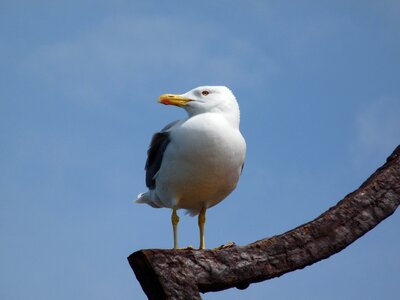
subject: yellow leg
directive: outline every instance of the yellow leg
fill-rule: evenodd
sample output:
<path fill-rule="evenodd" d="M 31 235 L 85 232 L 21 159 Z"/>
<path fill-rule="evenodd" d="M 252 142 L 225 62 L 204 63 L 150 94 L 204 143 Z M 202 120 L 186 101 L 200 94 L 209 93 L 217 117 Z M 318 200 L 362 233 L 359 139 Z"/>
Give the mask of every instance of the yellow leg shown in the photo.
<path fill-rule="evenodd" d="M 177 215 L 177 211 L 176 207 L 173 207 L 172 216 L 171 214 L 171 219 L 173 227 L 174 246 L 174 249 L 178 249 L 178 241 L 177 230 L 177 226 L 179 222 L 179 216 Z"/>
<path fill-rule="evenodd" d="M 200 249 L 204 250 L 205 248 L 204 228 L 204 227 L 206 219 L 206 209 L 207 208 L 203 207 L 200 212 L 198 218 L 198 222 L 200 233 L 200 245 L 199 249 Z"/>

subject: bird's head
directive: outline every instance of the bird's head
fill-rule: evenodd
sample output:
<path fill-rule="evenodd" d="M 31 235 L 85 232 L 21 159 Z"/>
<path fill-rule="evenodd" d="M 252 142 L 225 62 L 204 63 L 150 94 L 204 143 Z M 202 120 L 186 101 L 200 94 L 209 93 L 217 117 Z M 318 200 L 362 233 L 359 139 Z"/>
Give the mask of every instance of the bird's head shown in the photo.
<path fill-rule="evenodd" d="M 183 94 L 164 94 L 159 97 L 159 102 L 166 105 L 175 105 L 184 108 L 188 113 L 191 116 L 207 112 L 218 112 L 230 114 L 239 114 L 239 108 L 236 99 L 230 89 L 224 86 L 201 86 Z"/>

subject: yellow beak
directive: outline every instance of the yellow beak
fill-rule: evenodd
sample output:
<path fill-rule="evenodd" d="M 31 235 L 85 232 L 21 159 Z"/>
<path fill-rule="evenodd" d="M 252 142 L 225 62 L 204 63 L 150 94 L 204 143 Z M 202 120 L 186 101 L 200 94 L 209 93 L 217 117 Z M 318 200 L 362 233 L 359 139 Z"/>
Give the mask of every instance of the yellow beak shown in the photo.
<path fill-rule="evenodd" d="M 159 96 L 159 101 L 157 102 L 167 105 L 173 105 L 181 107 L 184 106 L 188 105 L 188 102 L 192 101 L 191 99 L 184 97 L 180 95 L 172 94 L 161 94 L 163 95 Z"/>

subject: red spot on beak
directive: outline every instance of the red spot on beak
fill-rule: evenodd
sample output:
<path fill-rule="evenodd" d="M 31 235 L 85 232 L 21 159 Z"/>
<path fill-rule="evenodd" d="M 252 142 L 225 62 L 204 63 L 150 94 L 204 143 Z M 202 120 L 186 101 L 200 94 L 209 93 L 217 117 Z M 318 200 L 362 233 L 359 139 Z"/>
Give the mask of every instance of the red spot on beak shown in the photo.
<path fill-rule="evenodd" d="M 171 105 L 172 104 L 170 100 L 168 98 L 164 98 L 160 100 L 160 104 L 161 103 L 165 105 Z"/>

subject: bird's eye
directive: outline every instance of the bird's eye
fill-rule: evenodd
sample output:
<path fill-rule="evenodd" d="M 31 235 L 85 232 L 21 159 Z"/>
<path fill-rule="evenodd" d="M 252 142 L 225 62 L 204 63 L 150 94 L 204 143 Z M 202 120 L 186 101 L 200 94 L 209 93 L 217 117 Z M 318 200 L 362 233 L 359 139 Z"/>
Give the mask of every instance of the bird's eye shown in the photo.
<path fill-rule="evenodd" d="M 209 95 L 209 91 L 205 90 L 204 91 L 203 90 L 201 94 L 204 96 L 205 96 Z"/>

